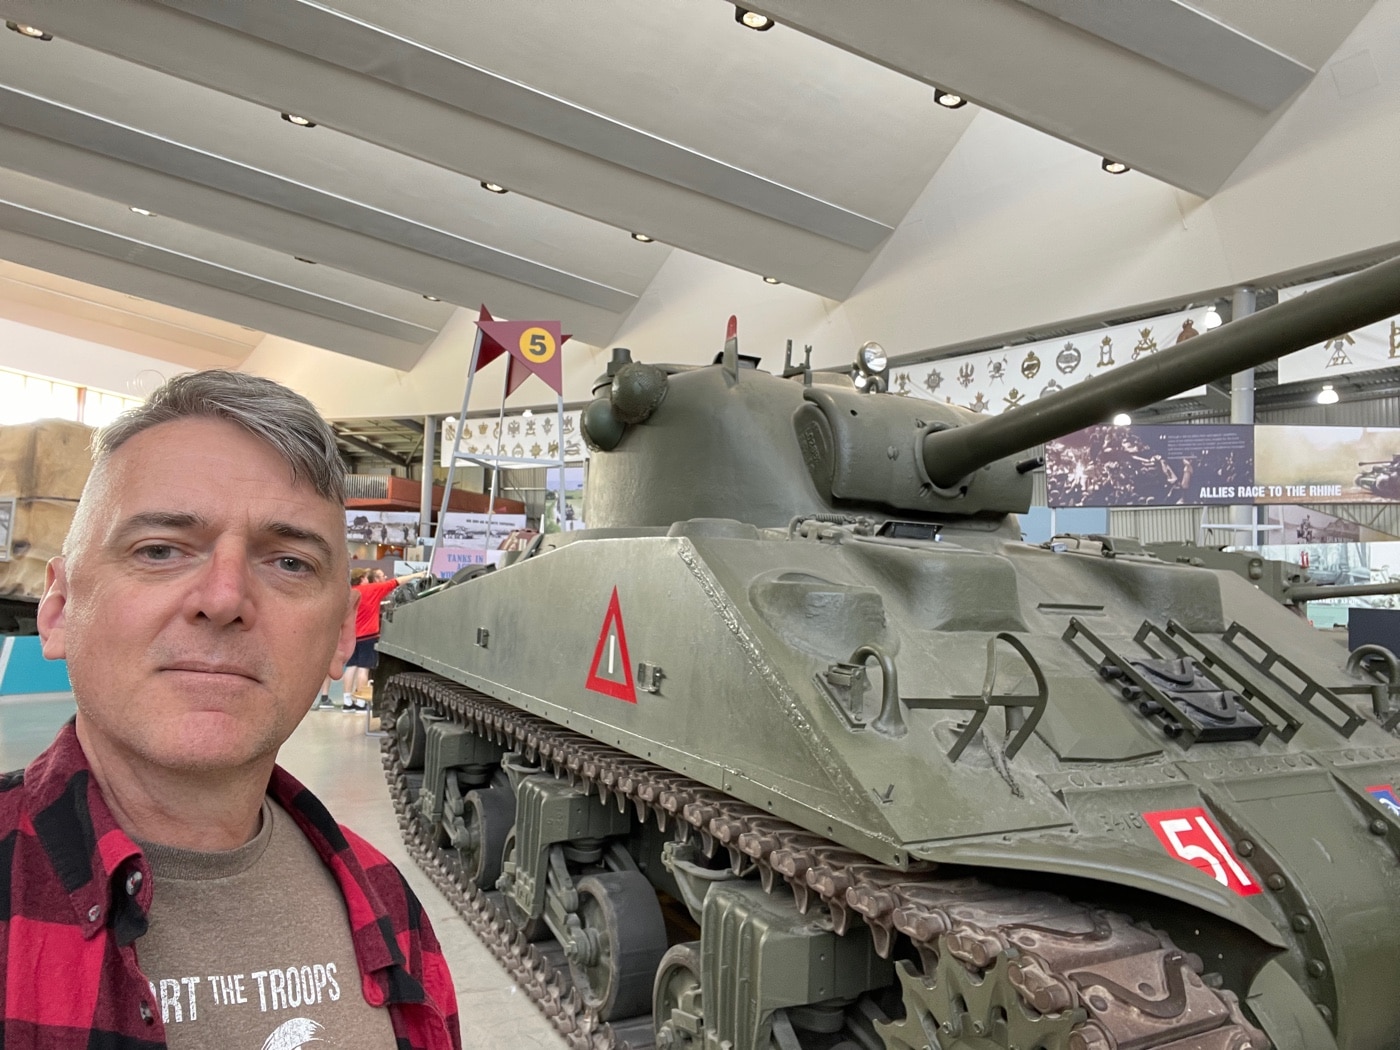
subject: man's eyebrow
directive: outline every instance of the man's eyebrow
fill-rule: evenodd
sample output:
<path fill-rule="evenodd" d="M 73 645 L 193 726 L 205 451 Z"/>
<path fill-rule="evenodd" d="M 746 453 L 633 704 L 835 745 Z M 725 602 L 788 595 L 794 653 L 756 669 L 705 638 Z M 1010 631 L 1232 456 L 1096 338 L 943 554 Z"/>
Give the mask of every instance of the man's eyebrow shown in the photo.
<path fill-rule="evenodd" d="M 302 542 L 312 547 L 328 562 L 334 559 L 333 548 L 326 538 L 318 532 L 281 521 L 272 521 L 263 526 L 266 531 L 281 538 Z"/>
<path fill-rule="evenodd" d="M 200 515 L 189 512 L 175 511 L 148 511 L 135 514 L 122 521 L 112 533 L 112 539 L 118 541 L 131 533 L 151 529 L 188 530 L 208 526 L 208 521 Z"/>

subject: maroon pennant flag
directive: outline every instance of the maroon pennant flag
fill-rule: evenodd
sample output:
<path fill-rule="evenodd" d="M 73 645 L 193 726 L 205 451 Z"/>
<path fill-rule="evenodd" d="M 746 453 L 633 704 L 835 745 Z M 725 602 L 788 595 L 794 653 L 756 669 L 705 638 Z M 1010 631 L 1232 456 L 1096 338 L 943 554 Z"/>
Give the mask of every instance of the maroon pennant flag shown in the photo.
<path fill-rule="evenodd" d="M 482 337 L 477 369 L 505 353 L 510 356 L 507 384 L 507 394 L 515 391 L 531 373 L 537 375 L 562 397 L 561 344 L 571 336 L 561 333 L 561 324 L 556 321 L 495 321 L 483 305 L 477 324 Z"/>

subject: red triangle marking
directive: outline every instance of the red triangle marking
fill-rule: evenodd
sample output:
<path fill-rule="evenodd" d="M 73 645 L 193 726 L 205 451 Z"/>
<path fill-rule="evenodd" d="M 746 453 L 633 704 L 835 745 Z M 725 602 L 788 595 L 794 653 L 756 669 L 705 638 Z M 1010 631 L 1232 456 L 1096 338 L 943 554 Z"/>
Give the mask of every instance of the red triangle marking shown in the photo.
<path fill-rule="evenodd" d="M 586 682 L 586 688 L 631 703 L 637 703 L 634 682 L 616 587 L 614 587 Z M 610 633 L 615 628 L 620 659 L 626 683 L 620 683 L 601 677 L 598 673 Z"/>

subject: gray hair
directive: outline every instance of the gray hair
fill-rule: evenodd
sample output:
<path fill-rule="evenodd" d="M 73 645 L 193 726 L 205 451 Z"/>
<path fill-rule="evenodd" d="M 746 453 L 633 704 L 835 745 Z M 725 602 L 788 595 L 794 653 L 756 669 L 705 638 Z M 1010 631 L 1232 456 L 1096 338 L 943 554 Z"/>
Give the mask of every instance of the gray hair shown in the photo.
<path fill-rule="evenodd" d="M 337 447 L 335 433 L 307 398 L 274 381 L 254 375 L 224 370 L 208 370 L 179 375 L 156 390 L 142 405 L 128 411 L 97 432 L 93 440 L 94 459 L 99 465 L 129 439 L 159 424 L 193 418 L 212 418 L 230 421 L 272 446 L 290 467 L 293 478 L 332 503 L 344 504 L 345 466 Z"/>

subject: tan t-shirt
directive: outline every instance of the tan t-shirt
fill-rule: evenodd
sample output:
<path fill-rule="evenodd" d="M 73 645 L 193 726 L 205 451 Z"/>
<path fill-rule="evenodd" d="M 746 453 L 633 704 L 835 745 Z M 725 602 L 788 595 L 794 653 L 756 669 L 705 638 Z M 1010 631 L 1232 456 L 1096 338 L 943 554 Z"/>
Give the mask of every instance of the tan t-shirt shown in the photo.
<path fill-rule="evenodd" d="M 227 852 L 207 853 L 142 843 L 154 880 L 149 931 L 136 942 L 138 962 L 150 981 L 172 1050 L 281 1050 L 347 1048 L 383 1050 L 396 1045 L 387 1011 L 369 1006 L 364 999 L 344 902 L 333 876 L 285 810 L 266 799 L 258 834 L 246 845 Z"/>

